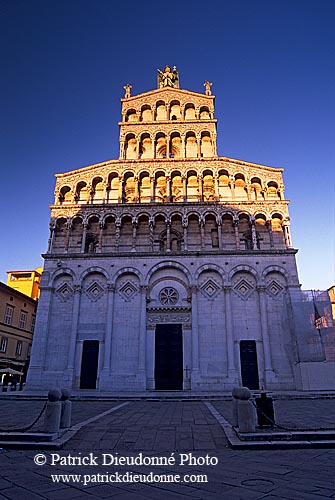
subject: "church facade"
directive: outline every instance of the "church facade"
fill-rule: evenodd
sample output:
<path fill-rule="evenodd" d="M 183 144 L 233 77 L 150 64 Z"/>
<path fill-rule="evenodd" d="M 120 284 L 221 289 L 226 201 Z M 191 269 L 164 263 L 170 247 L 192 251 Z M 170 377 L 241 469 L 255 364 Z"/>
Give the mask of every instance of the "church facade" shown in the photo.
<path fill-rule="evenodd" d="M 180 89 L 178 70 L 165 67 L 158 75 L 158 89 L 131 96 L 131 84 L 125 86 L 120 127 L 120 153 L 117 159 L 56 175 L 55 201 L 51 208 L 50 236 L 40 288 L 40 295 L 27 389 L 44 390 L 54 386 L 109 392 L 158 390 L 227 391 L 242 384 L 254 389 L 291 390 L 297 387 L 294 370 L 295 342 L 287 310 L 288 301 L 300 292 L 294 249 L 290 237 L 288 202 L 284 197 L 283 170 L 216 155 L 216 121 L 210 82 L 206 81 L 204 94 Z"/>

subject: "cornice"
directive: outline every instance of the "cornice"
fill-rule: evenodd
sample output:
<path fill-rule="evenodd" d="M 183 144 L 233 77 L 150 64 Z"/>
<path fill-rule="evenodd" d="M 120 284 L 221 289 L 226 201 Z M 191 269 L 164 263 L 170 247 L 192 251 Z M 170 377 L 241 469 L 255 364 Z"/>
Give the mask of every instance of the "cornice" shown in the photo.
<path fill-rule="evenodd" d="M 219 164 L 223 163 L 234 166 L 242 166 L 248 168 L 254 168 L 273 173 L 282 173 L 285 169 L 245 161 L 243 160 L 235 159 L 227 157 L 216 156 L 211 158 L 171 158 L 167 159 L 165 158 L 124 160 L 122 159 L 107 160 L 103 162 L 94 164 L 62 173 L 54 174 L 57 179 L 65 178 L 74 175 L 88 172 L 106 167 L 114 167 L 118 169 L 126 168 L 132 165 L 136 164 L 142 167 L 147 164 L 151 166 L 151 171 L 153 165 L 169 165 L 174 166 L 179 164 L 182 165 L 189 164 L 195 166 L 192 168 L 196 169 L 196 165 L 202 166 L 203 163 L 208 163 Z M 221 168 L 225 168 L 222 165 Z"/>
<path fill-rule="evenodd" d="M 185 261 L 183 260 L 190 258 L 208 256 L 209 260 L 212 257 L 216 259 L 219 257 L 226 257 L 230 256 L 234 257 L 239 256 L 253 257 L 258 256 L 266 256 L 273 257 L 274 255 L 283 256 L 294 255 L 298 253 L 298 249 L 292 248 L 287 249 L 257 250 L 220 250 L 212 251 L 208 250 L 204 251 L 199 250 L 195 251 L 189 251 L 182 253 L 178 253 L 170 252 L 168 255 L 161 252 L 154 252 L 150 251 L 142 252 L 138 251 L 134 252 L 110 252 L 89 254 L 81 253 L 46 253 L 42 254 L 42 258 L 49 261 L 54 261 L 57 263 L 62 260 L 68 262 L 71 257 L 71 259 L 88 260 L 106 260 L 106 258 L 120 257 L 130 259 L 128 260 L 144 259 L 147 261 L 148 257 L 156 257 L 162 260 L 162 256 L 171 259 L 172 256 L 175 260 Z M 124 262 L 120 264 L 122 266 Z"/>
<path fill-rule="evenodd" d="M 207 95 L 203 93 L 200 93 L 183 89 L 178 89 L 170 87 L 165 87 L 163 88 L 155 89 L 138 94 L 132 96 L 128 98 L 122 98 L 120 99 L 122 103 L 126 103 L 138 100 L 140 98 L 154 96 L 158 95 L 162 95 L 170 93 L 177 95 L 179 94 L 191 96 L 199 98 L 199 97 L 204 98 L 210 100 L 214 100 L 216 95 Z"/>

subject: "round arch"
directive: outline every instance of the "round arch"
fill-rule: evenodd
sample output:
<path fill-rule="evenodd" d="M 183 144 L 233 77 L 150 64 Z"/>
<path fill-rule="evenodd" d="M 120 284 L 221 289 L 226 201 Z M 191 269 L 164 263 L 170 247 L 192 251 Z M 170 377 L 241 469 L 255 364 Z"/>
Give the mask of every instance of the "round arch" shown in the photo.
<path fill-rule="evenodd" d="M 247 272 L 251 274 L 252 274 L 255 279 L 257 284 L 259 283 L 259 275 L 257 271 L 252 267 L 248 265 L 237 265 L 239 266 L 235 266 L 230 272 L 228 276 L 229 283 L 230 283 L 233 277 L 239 272 Z"/>
<path fill-rule="evenodd" d="M 197 282 L 199 278 L 202 273 L 206 271 L 214 271 L 216 272 L 221 276 L 222 280 L 223 281 L 224 281 L 225 275 L 224 270 L 219 266 L 215 264 L 202 264 L 197 270 L 194 277 Z"/>
<path fill-rule="evenodd" d="M 193 283 L 192 276 L 188 269 L 183 265 L 177 262 L 173 261 L 164 261 L 155 265 L 149 270 L 145 279 L 145 284 L 148 285 L 150 281 L 151 278 L 156 271 L 166 268 L 172 268 L 177 269 L 183 273 L 187 278 L 188 282 L 188 286 L 189 286 Z"/>

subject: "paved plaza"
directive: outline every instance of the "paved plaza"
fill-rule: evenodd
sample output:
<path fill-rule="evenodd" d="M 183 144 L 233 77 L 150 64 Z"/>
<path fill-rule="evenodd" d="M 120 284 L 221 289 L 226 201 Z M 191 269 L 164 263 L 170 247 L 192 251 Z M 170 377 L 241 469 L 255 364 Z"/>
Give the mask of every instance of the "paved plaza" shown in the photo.
<path fill-rule="evenodd" d="M 222 428 L 203 401 L 157 401 L 129 401 L 120 408 L 120 402 L 102 401 L 73 401 L 73 422 L 78 423 L 115 407 L 115 411 L 83 427 L 60 451 L 39 451 L 0 450 L 0 499 L 25 500 L 46 499 L 50 500 L 87 499 L 143 500 L 147 499 L 176 500 L 188 500 L 290 499 L 317 500 L 334 498 L 335 470 L 335 449 L 241 451 L 230 449 Z M 284 400 L 275 401 L 276 422 L 294 428 L 324 428 L 335 427 L 335 399 L 314 399 Z M 3 398 L 0 402 L 0 428 L 25 425 L 34 419 L 43 406 L 42 401 L 10 401 Z M 210 400 L 211 404 L 229 421 L 231 413 L 231 401 Z M 140 475 L 147 476 L 150 482 L 137 482 Z M 46 461 L 45 465 L 35 465 L 34 459 L 41 462 Z M 173 476 L 179 482 L 165 482 Z"/>

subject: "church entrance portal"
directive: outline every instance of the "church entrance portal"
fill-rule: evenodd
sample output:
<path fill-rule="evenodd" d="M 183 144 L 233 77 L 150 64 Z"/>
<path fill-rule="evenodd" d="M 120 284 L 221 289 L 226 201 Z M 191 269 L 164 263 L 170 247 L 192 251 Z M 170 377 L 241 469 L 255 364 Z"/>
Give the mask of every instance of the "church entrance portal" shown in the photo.
<path fill-rule="evenodd" d="M 80 389 L 96 389 L 96 383 L 98 366 L 99 344 L 99 340 L 87 340 L 83 342 L 82 361 L 81 366 L 80 385 Z"/>
<path fill-rule="evenodd" d="M 182 324 L 156 324 L 155 341 L 155 390 L 183 390 L 183 358 L 182 335 Z"/>
<path fill-rule="evenodd" d="M 252 390 L 260 389 L 259 388 L 258 365 L 257 360 L 256 342 L 253 340 L 241 340 L 240 343 L 240 353 L 241 367 L 242 385 Z"/>

